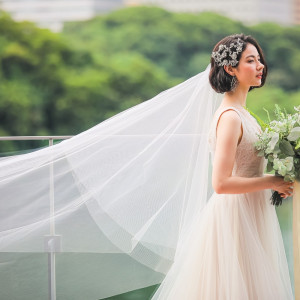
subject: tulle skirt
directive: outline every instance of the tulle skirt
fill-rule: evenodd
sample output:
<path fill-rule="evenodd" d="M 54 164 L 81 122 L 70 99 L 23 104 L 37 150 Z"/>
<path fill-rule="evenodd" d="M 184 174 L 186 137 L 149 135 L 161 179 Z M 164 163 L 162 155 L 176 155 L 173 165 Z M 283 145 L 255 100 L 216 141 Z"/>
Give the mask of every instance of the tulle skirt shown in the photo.
<path fill-rule="evenodd" d="M 258 192 L 243 194 L 213 194 L 203 212 L 194 222 L 185 241 L 183 241 L 172 267 L 152 299 L 189 300 L 277 300 L 294 299 L 293 296 L 285 250 L 279 224 L 274 206 L 270 204 L 270 189 Z"/>

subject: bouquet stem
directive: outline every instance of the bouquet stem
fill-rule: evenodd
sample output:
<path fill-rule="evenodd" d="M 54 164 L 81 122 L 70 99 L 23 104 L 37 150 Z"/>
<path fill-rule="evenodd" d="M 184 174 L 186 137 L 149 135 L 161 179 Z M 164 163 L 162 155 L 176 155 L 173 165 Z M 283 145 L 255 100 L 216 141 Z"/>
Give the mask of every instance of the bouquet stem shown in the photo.
<path fill-rule="evenodd" d="M 283 197 L 282 199 L 281 195 L 276 191 L 273 191 L 271 198 L 271 203 L 276 206 L 278 206 L 282 204 Z"/>

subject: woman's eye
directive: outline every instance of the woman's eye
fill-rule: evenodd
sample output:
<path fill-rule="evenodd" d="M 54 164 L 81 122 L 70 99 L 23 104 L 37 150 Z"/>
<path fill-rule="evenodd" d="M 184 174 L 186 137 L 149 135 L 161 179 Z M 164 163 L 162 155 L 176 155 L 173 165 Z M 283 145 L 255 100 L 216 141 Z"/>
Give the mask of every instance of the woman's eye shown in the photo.
<path fill-rule="evenodd" d="M 251 63 L 249 62 L 254 62 L 254 60 L 250 60 L 247 62 Z"/>

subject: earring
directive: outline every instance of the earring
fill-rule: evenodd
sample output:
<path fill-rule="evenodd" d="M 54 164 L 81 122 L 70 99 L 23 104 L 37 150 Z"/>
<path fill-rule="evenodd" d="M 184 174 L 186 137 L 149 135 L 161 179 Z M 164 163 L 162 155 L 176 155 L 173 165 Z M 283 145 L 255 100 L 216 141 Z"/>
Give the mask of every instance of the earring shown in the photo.
<path fill-rule="evenodd" d="M 236 89 L 238 82 L 238 81 L 235 75 L 233 77 L 232 75 L 231 86 L 231 91 L 234 91 Z"/>

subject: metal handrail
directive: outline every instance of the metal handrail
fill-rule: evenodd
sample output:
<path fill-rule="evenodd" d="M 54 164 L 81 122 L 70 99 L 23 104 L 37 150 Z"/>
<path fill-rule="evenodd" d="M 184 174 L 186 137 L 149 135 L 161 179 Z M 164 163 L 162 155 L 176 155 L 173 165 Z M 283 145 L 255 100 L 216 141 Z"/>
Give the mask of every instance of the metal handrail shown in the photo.
<path fill-rule="evenodd" d="M 0 141 L 13 140 L 59 140 L 68 139 L 74 136 L 70 135 L 63 135 L 61 136 L 10 136 L 0 137 Z"/>

